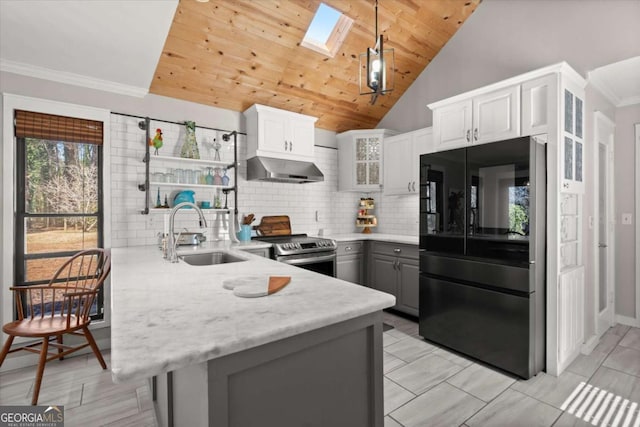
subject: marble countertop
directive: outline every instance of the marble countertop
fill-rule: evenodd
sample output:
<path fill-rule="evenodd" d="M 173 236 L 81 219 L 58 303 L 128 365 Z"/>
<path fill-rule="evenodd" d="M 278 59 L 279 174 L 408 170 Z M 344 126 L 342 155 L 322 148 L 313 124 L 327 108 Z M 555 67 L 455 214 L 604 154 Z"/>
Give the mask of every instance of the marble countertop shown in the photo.
<path fill-rule="evenodd" d="M 386 234 L 372 232 L 374 233 L 358 233 L 336 234 L 330 234 L 322 237 L 330 238 L 340 242 L 366 240 L 370 240 L 387 242 L 419 245 L 419 237 L 417 236 L 406 235 Z"/>
<path fill-rule="evenodd" d="M 395 305 L 395 298 L 391 295 L 255 255 L 238 249 L 265 247 L 263 243 L 250 242 L 239 244 L 224 242 L 208 242 L 204 247 L 180 249 L 179 253 L 201 252 L 223 249 L 247 261 L 209 266 L 192 266 L 183 262 L 171 263 L 163 259 L 161 252 L 155 245 L 112 249 L 111 294 L 111 365 L 113 381 L 118 382 L 142 379 L 275 341 L 380 310 Z M 223 280 L 237 277 L 270 275 L 291 276 L 291 283 L 278 293 L 262 298 L 240 298 L 222 287 Z"/>

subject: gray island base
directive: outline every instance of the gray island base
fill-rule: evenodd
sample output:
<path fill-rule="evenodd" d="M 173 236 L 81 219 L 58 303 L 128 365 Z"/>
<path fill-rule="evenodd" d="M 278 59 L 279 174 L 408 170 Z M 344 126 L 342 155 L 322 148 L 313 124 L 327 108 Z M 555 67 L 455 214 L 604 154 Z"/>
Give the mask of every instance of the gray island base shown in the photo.
<path fill-rule="evenodd" d="M 156 413 L 161 426 L 295 427 L 308 426 L 383 427 L 382 314 L 377 312 L 212 360 L 180 369 L 154 377 Z"/>

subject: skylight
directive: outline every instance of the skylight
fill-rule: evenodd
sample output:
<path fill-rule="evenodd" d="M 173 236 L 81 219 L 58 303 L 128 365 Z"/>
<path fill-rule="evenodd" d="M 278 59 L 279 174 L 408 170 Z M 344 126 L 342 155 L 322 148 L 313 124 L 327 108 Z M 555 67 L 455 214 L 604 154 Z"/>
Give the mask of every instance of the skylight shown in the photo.
<path fill-rule="evenodd" d="M 315 15 L 302 41 L 301 45 L 320 53 L 333 58 L 340 47 L 353 23 L 352 19 L 344 15 L 340 12 L 321 2 Z"/>

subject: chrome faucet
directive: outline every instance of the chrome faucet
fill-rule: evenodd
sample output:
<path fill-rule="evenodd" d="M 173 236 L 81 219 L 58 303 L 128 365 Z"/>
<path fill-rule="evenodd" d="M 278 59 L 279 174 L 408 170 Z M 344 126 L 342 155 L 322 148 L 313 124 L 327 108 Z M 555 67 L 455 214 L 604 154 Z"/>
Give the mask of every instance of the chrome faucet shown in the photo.
<path fill-rule="evenodd" d="M 178 263 L 177 250 L 177 243 L 179 239 L 176 239 L 174 235 L 174 229 L 175 213 L 182 208 L 189 206 L 195 209 L 199 216 L 200 227 L 207 228 L 207 223 L 204 214 L 200 208 L 193 203 L 189 202 L 181 202 L 173 207 L 170 213 L 169 222 L 169 232 L 167 250 L 168 251 L 167 258 L 170 262 L 174 263 Z"/>

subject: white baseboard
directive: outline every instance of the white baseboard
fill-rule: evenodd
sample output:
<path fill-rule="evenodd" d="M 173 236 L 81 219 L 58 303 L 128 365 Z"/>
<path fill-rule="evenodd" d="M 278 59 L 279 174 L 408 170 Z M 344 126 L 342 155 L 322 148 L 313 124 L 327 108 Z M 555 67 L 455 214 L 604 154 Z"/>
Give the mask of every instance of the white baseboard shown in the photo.
<path fill-rule="evenodd" d="M 599 339 L 597 335 L 593 335 L 587 339 L 585 343 L 582 344 L 581 349 L 581 353 L 587 355 L 589 355 L 597 345 L 599 343 Z"/>
<path fill-rule="evenodd" d="M 8 355 L 3 364 L 0 368 L 0 372 L 6 372 L 22 368 L 33 366 L 35 367 L 38 364 L 39 356 L 29 352 L 22 351 Z M 102 350 L 110 349 L 110 338 L 97 339 L 96 342 L 99 348 Z M 92 354 L 92 350 L 89 346 L 70 355 L 69 358 L 86 354 Z M 46 366 L 45 368 L 45 376 L 46 374 Z"/>
<path fill-rule="evenodd" d="M 631 317 L 616 314 L 615 319 L 617 324 L 618 323 L 624 325 L 635 327 L 640 327 L 640 319 L 638 319 Z"/>

